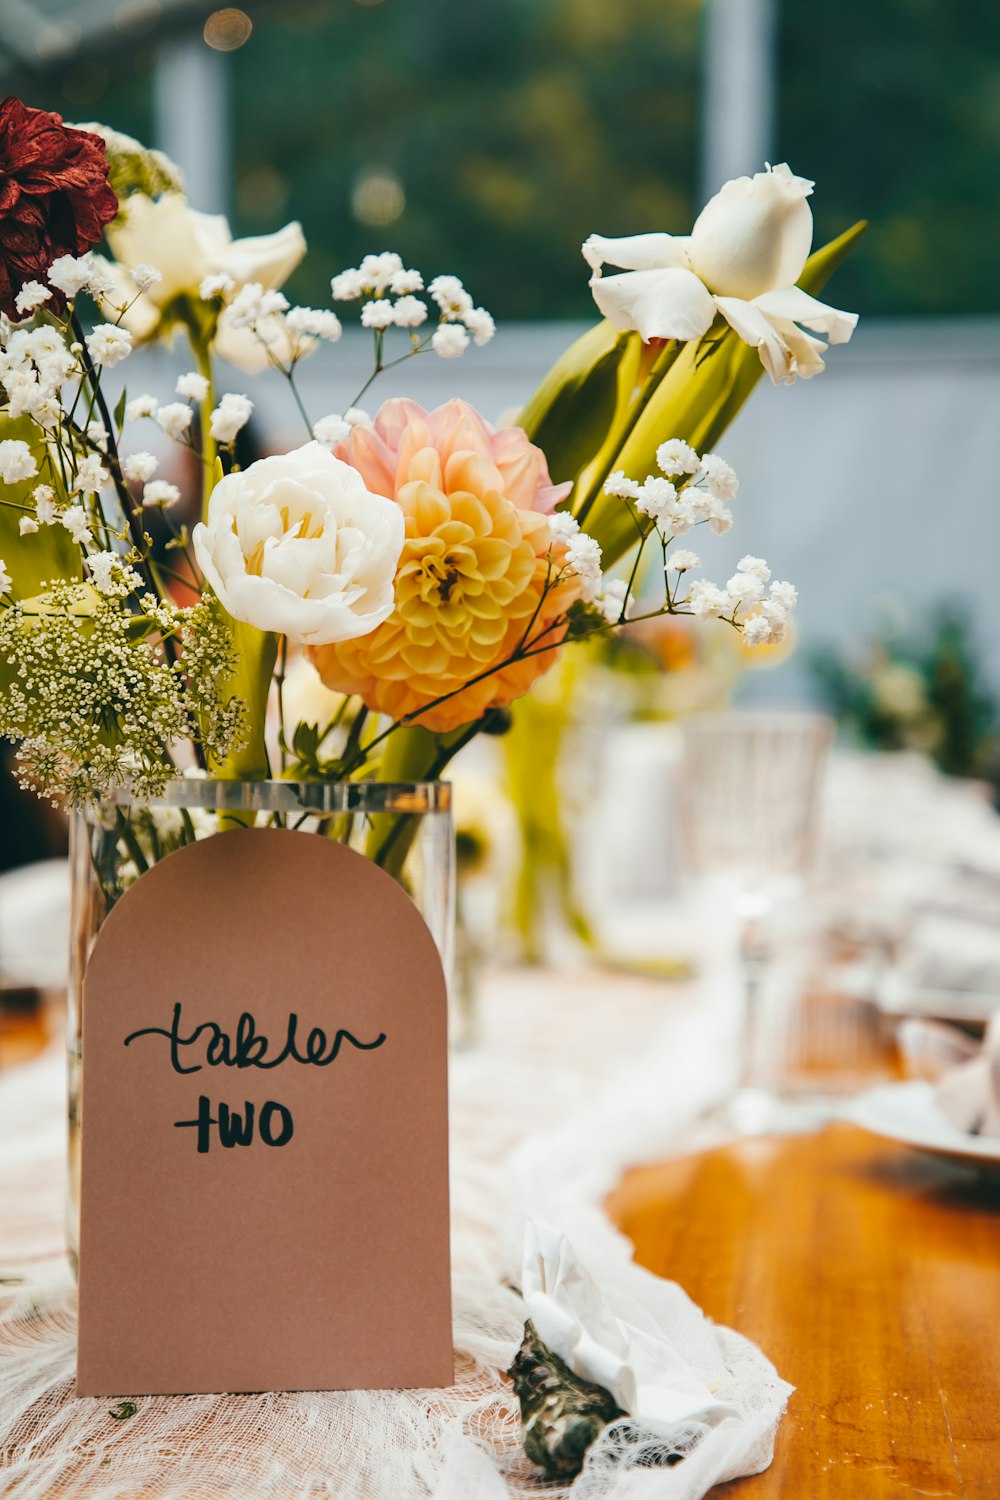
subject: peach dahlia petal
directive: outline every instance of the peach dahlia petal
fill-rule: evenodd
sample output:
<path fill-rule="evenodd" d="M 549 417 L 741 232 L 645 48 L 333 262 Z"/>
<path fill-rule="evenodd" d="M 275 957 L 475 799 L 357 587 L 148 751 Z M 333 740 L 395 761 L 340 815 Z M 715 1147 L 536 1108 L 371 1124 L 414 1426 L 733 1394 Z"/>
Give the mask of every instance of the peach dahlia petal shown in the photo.
<path fill-rule="evenodd" d="M 369 488 L 397 501 L 405 516 L 406 538 L 395 578 L 395 612 L 370 635 L 310 652 L 324 682 L 335 691 L 359 694 L 369 708 L 397 719 L 408 717 L 439 733 L 453 729 L 524 693 L 553 663 L 566 628 L 562 616 L 579 591 L 575 578 L 547 591 L 553 545 L 546 514 L 565 490 L 551 484 L 543 454 L 517 428 L 497 432 L 466 403 L 455 400 L 430 413 L 409 401 L 390 401 L 383 406 L 372 428 L 357 428 L 333 451 L 358 469 Z M 510 666 L 500 668 L 526 638 L 546 648 Z"/>

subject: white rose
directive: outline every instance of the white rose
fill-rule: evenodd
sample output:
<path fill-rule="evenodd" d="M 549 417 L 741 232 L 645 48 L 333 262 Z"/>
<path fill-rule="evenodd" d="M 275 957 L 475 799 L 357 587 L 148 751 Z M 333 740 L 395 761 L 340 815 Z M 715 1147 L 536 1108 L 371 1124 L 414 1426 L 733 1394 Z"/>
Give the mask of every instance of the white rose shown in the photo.
<path fill-rule="evenodd" d="M 224 606 L 235 619 L 305 644 L 320 645 L 361 637 L 376 629 L 394 610 L 394 576 L 405 538 L 404 514 L 394 502 L 368 491 L 359 473 L 314 441 L 285 455 L 266 458 L 220 480 L 210 496 L 207 522 L 194 527 L 193 541 L 198 564 Z"/>
<path fill-rule="evenodd" d="M 763 172 L 729 181 L 704 207 L 689 236 L 650 233 L 615 239 L 592 234 L 582 247 L 592 271 L 591 288 L 600 311 L 619 329 L 637 329 L 644 339 L 696 340 L 704 336 L 720 312 L 743 341 L 759 349 L 761 360 L 774 382 L 808 378 L 822 370 L 826 345 L 814 333 L 825 334 L 832 345 L 850 340 L 858 316 L 824 305 L 796 286 L 811 248 L 813 221 L 807 199 L 814 185 L 782 164 Z M 623 274 L 602 276 L 605 263 L 622 268 Z"/>

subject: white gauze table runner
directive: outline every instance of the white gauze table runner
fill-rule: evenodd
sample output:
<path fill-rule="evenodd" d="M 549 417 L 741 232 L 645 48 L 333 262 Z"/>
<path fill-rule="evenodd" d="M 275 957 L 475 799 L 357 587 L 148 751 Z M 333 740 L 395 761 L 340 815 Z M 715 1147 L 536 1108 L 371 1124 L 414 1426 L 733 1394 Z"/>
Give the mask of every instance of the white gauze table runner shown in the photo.
<path fill-rule="evenodd" d="M 539 1494 L 562 1500 L 695 1500 L 718 1482 L 765 1468 L 790 1389 L 754 1344 L 705 1318 L 680 1287 L 640 1269 L 600 1205 L 627 1166 L 675 1152 L 687 1123 L 721 1088 L 733 1063 L 719 1018 L 731 1011 L 732 979 L 683 988 L 596 972 L 557 974 L 526 972 L 494 975 L 483 987 L 481 1041 L 451 1061 L 455 1387 L 444 1390 L 135 1398 L 136 1413 L 116 1421 L 114 1400 L 74 1398 L 75 1288 L 63 1253 L 64 1131 L 62 1059 L 53 1054 L 0 1078 L 0 1464 L 0 1492 L 21 1500 L 134 1500 L 318 1500 L 495 1500 Z M 521 1339 L 525 1310 L 518 1292 L 524 1225 L 530 1215 L 566 1232 L 618 1318 L 667 1338 L 698 1378 L 738 1413 L 715 1427 L 677 1432 L 683 1462 L 650 1467 L 641 1438 L 600 1440 L 572 1486 L 546 1483 L 521 1449 L 517 1402 L 505 1375 Z"/>

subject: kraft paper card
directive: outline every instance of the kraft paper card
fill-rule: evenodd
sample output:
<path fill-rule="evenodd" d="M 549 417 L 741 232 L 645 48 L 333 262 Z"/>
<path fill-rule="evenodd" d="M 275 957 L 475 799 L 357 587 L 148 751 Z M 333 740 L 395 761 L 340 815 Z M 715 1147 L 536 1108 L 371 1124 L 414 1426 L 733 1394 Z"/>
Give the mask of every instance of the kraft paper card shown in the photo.
<path fill-rule="evenodd" d="M 116 903 L 95 944 L 84 983 L 82 1185 L 77 1393 L 111 1395 L 441 1386 L 453 1380 L 449 1256 L 445 981 L 435 943 L 416 908 L 396 882 L 361 855 L 317 835 L 271 829 L 229 831 L 183 849 L 150 870 Z"/>

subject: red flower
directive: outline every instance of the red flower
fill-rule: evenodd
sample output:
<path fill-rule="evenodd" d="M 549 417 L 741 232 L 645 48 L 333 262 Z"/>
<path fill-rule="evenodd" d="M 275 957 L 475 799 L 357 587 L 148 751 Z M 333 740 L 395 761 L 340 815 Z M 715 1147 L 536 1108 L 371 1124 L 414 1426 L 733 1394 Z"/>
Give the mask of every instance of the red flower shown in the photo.
<path fill-rule="evenodd" d="M 28 280 L 44 281 L 53 259 L 64 254 L 81 255 L 99 241 L 104 227 L 117 213 L 118 201 L 108 182 L 108 166 L 104 141 L 94 134 L 65 126 L 60 115 L 28 107 L 15 97 L 7 97 L 0 105 L 0 310 L 16 318 L 16 294 Z M 62 300 L 54 288 L 51 306 L 61 306 Z"/>

